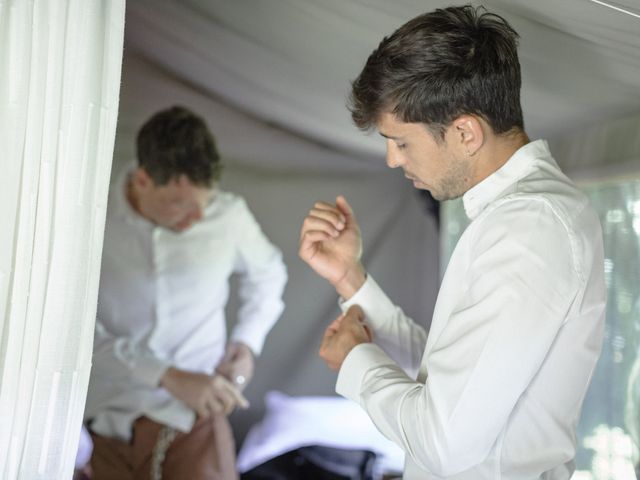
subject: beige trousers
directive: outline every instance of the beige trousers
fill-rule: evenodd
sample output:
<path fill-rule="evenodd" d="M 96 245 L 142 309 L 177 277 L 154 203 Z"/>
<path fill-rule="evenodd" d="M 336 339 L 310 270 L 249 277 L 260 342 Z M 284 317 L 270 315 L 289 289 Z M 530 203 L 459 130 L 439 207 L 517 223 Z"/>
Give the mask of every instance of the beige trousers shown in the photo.
<path fill-rule="evenodd" d="M 235 468 L 235 445 L 227 417 L 215 416 L 205 419 L 198 419 L 189 433 L 178 433 L 168 449 L 162 465 L 162 480 L 238 480 L 238 475 Z M 145 417 L 141 417 L 133 424 L 133 440 L 129 443 L 91 433 L 94 444 L 94 450 L 91 458 L 92 480 L 149 480 L 151 476 L 151 466 L 152 452 L 163 425 Z"/>

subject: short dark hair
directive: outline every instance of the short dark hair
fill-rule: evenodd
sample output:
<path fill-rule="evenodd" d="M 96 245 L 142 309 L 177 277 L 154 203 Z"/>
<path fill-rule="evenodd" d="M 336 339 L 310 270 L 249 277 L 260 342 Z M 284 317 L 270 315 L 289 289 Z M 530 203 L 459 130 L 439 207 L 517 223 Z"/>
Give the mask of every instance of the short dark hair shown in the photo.
<path fill-rule="evenodd" d="M 221 164 L 214 138 L 203 119 L 184 107 L 174 106 L 153 115 L 141 128 L 137 137 L 137 151 L 138 165 L 143 168 L 157 185 L 165 185 L 172 179 L 178 178 L 184 173 L 191 183 L 209 188 L 219 179 L 221 172 Z"/>
<path fill-rule="evenodd" d="M 423 123 L 434 133 L 438 133 L 443 139 L 445 130 L 461 114 L 475 114 L 486 120 L 496 134 L 507 133 L 515 128 L 524 129 L 520 99 L 521 75 L 517 52 L 518 34 L 501 16 L 488 12 L 485 8 L 467 5 L 435 10 L 412 19 L 382 41 L 369 57 L 364 68 L 352 85 L 349 107 L 355 124 L 364 131 L 374 127 L 383 112 L 393 113 L 403 122 Z"/>

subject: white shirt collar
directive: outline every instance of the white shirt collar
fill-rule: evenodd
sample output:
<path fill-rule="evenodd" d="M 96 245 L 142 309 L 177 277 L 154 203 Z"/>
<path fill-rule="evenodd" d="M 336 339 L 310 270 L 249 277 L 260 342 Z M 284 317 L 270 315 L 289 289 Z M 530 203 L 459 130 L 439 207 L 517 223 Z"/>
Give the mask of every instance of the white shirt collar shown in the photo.
<path fill-rule="evenodd" d="M 484 209 L 486 206 L 495 200 L 509 187 L 530 173 L 534 167 L 534 159 L 546 158 L 550 158 L 550 153 L 548 145 L 545 140 L 536 140 L 525 145 L 518 149 L 506 163 L 495 172 L 467 191 L 463 196 L 463 202 L 466 214 L 471 220 L 475 219 Z"/>

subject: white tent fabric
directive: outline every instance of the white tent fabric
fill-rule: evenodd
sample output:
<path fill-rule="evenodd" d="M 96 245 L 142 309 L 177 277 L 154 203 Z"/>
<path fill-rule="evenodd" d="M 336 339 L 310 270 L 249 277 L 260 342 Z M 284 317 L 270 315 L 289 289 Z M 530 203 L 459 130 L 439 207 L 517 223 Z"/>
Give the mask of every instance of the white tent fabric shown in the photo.
<path fill-rule="evenodd" d="M 400 0 L 392 2 L 377 0 L 339 1 L 290 0 L 229 2 L 224 0 L 185 0 L 178 2 L 132 0 L 128 6 L 127 39 L 128 45 L 187 83 L 265 121 L 349 154 L 354 162 L 366 155 L 370 162 L 379 163 L 382 145 L 358 133 L 345 112 L 344 103 L 349 91 L 349 81 L 357 75 L 368 55 L 381 39 L 414 15 L 452 3 L 439 0 Z M 584 127 L 596 125 L 640 112 L 640 17 L 640 2 L 636 0 L 605 2 L 621 8 L 616 10 L 590 0 L 537 0 L 488 0 L 483 2 L 489 9 L 506 17 L 521 35 L 520 55 L 523 71 L 523 105 L 527 130 L 532 137 L 556 138 Z M 606 162 L 604 158 L 593 158 L 594 162 Z"/>
<path fill-rule="evenodd" d="M 124 28 L 125 0 L 83 1 L 79 0 L 45 1 L 0 0 L 0 140 L 3 172 L 0 178 L 0 216 L 4 227 L 0 236 L 0 306 L 3 316 L 0 326 L 0 477 L 4 479 L 50 479 L 71 478 L 80 432 L 90 366 L 107 193 L 116 126 Z"/>
<path fill-rule="evenodd" d="M 399 171 L 395 176 L 378 168 L 365 166 L 358 171 L 343 154 L 259 121 L 200 91 L 190 88 L 173 76 L 142 59 L 125 47 L 119 121 L 114 160 L 114 172 L 134 157 L 135 133 L 140 124 L 155 110 L 177 103 L 192 109 L 204 117 L 217 138 L 225 166 L 221 187 L 243 195 L 266 233 L 281 250 L 289 273 L 289 282 L 285 292 L 285 312 L 268 338 L 257 366 L 256 376 L 246 392 L 253 406 L 249 412 L 242 412 L 233 419 L 240 440 L 251 425 L 262 416 L 264 393 L 276 389 L 291 395 L 318 395 L 334 393 L 335 376 L 316 355 L 325 326 L 338 314 L 336 293 L 297 257 L 297 246 L 301 222 L 317 199 L 331 200 L 343 192 L 352 203 L 362 226 L 365 243 L 365 259 L 370 271 L 388 290 L 391 296 L 421 323 L 428 323 L 434 303 L 438 280 L 438 238 L 434 219 L 425 212 L 420 197 Z M 230 322 L 234 320 L 235 298 L 228 309 Z"/>
<path fill-rule="evenodd" d="M 316 355 L 322 330 L 337 312 L 335 294 L 297 259 L 297 237 L 301 220 L 314 201 L 344 193 L 353 202 L 365 235 L 365 253 L 369 269 L 396 301 L 422 324 L 428 325 L 438 285 L 438 232 L 433 219 L 424 214 L 419 198 L 398 172 L 384 172 L 384 143 L 375 135 L 364 135 L 352 125 L 345 104 L 352 81 L 382 37 L 416 15 L 452 3 L 439 0 L 324 0 L 286 0 L 262 1 L 186 0 L 176 1 L 130 0 L 127 9 L 123 92 L 116 145 L 116 162 L 132 159 L 134 136 L 139 125 L 153 112 L 173 104 L 184 104 L 205 116 L 219 142 L 228 167 L 223 174 L 223 186 L 245 196 L 268 235 L 282 248 L 290 273 L 285 313 L 266 343 L 255 378 L 248 391 L 253 410 L 233 418 L 239 438 L 262 413 L 262 398 L 268 390 L 277 389 L 293 395 L 312 395 L 333 393 L 334 376 Z M 609 174 L 613 164 L 627 172 L 640 170 L 640 145 L 636 135 L 640 114 L 640 18 L 639 0 L 618 0 L 609 7 L 591 0 L 487 0 L 484 5 L 507 18 L 521 34 L 520 54 L 523 71 L 523 105 L 527 130 L 532 138 L 547 137 L 560 163 L 576 176 L 590 173 Z"/>
<path fill-rule="evenodd" d="M 574 180 L 582 182 L 591 182 L 605 178 L 611 180 L 635 176 L 640 172 L 640 115 L 635 115 L 610 121 L 599 125 L 588 127 L 555 139 L 550 144 L 556 156 L 562 159 L 564 168 Z"/>
<path fill-rule="evenodd" d="M 240 436 L 261 413 L 262 394 L 271 389 L 306 395 L 331 393 L 335 376 L 316 357 L 321 331 L 337 312 L 335 294 L 296 258 L 297 236 L 301 220 L 315 200 L 343 193 L 352 201 L 364 230 L 366 260 L 370 271 L 395 300 L 419 321 L 427 326 L 438 286 L 438 231 L 419 197 L 400 175 L 385 172 L 382 141 L 362 134 L 352 126 L 344 106 L 351 81 L 381 37 L 419 13 L 450 4 L 440 0 L 323 0 L 241 0 L 132 0 L 128 1 L 122 96 L 114 158 L 117 165 L 132 158 L 135 130 L 153 111 L 180 103 L 204 115 L 216 135 L 227 164 L 222 186 L 245 196 L 268 235 L 282 248 L 290 273 L 286 312 L 269 338 L 248 393 L 254 410 L 235 419 Z M 71 471 L 88 373 L 104 212 L 118 94 L 125 0 L 0 1 L 0 144 L 5 150 L 0 188 L 0 208 L 5 226 L 0 245 L 0 301 L 5 316 L 0 331 L 0 471 L 5 478 L 63 478 Z M 575 175 L 638 171 L 640 155 L 640 2 L 636 0 L 536 0 L 486 0 L 487 7 L 505 16 L 520 33 L 525 123 L 531 137 L 548 137 L 559 161 Z"/>
<path fill-rule="evenodd" d="M 409 184 L 398 173 L 385 171 L 383 142 L 375 135 L 365 136 L 352 125 L 345 104 L 352 81 L 382 37 L 416 15 L 451 3 L 438 0 L 348 0 L 290 0 L 258 1 L 190 0 L 174 1 L 134 0 L 128 1 L 122 95 L 115 158 L 116 164 L 133 159 L 135 133 L 142 122 L 158 109 L 181 103 L 204 116 L 215 134 L 227 166 L 223 176 L 223 187 L 244 195 L 268 235 L 282 248 L 291 278 L 285 294 L 286 311 L 267 341 L 255 378 L 247 392 L 253 408 L 232 418 L 239 439 L 263 413 L 262 398 L 267 391 L 275 389 L 294 395 L 332 394 L 335 377 L 316 356 L 322 330 L 337 312 L 335 293 L 305 267 L 296 255 L 299 224 L 314 201 L 344 193 L 353 203 L 365 235 L 365 254 L 369 270 L 397 302 L 417 320 L 428 326 L 438 286 L 438 228 Z M 546 137 L 557 151 L 558 161 L 576 174 L 618 163 L 627 170 L 640 169 L 640 146 L 637 141 L 618 142 L 621 121 L 630 133 L 640 118 L 640 20 L 632 15 L 588 0 L 553 1 L 489 0 L 484 5 L 507 18 L 521 34 L 520 54 L 523 71 L 523 105 L 527 130 L 532 138 Z M 640 1 L 625 0 L 614 3 L 623 10 L 640 13 Z M 229 306 L 231 320 L 236 305 Z"/>

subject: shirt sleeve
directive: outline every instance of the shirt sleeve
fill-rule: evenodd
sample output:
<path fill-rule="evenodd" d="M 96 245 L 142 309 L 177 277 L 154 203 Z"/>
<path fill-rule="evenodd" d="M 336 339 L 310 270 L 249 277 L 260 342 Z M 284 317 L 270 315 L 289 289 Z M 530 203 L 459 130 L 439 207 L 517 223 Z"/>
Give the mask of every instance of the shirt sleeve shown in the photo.
<path fill-rule="evenodd" d="M 235 212 L 237 252 L 234 271 L 239 275 L 239 297 L 241 305 L 238 311 L 237 321 L 231 333 L 230 340 L 244 343 L 257 355 L 261 353 L 266 336 L 280 316 L 284 308 L 282 296 L 287 279 L 287 273 L 280 250 L 273 245 L 263 232 L 244 201 L 240 199 L 237 203 Z"/>
<path fill-rule="evenodd" d="M 133 380 L 138 383 L 152 387 L 158 387 L 162 376 L 171 363 L 158 358 L 149 350 L 138 344 L 130 338 L 117 336 L 108 331 L 98 318 L 95 326 L 92 374 L 105 377 L 116 381 L 120 379 L 128 381 Z"/>
<path fill-rule="evenodd" d="M 364 284 L 349 300 L 339 302 L 341 308 L 344 313 L 353 305 L 359 305 L 365 313 L 367 324 L 373 329 L 374 341 L 386 352 L 405 370 L 410 377 L 415 378 L 420 364 L 427 340 L 427 333 L 425 329 L 406 316 L 402 309 L 394 305 L 372 277 L 368 275 Z"/>
<path fill-rule="evenodd" d="M 505 203 L 481 219 L 470 242 L 470 262 L 465 281 L 455 287 L 464 289 L 446 324 L 424 362 L 428 371 L 425 384 L 414 382 L 376 345 L 368 344 L 355 347 L 346 358 L 339 373 L 337 391 L 362 405 L 382 433 L 402 447 L 417 465 L 437 475 L 448 476 L 464 471 L 485 460 L 506 424 L 520 397 L 538 371 L 561 328 L 582 281 L 573 259 L 572 236 L 545 201 L 512 202 Z"/>

